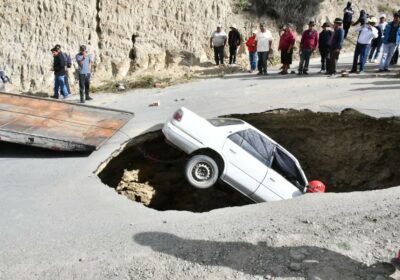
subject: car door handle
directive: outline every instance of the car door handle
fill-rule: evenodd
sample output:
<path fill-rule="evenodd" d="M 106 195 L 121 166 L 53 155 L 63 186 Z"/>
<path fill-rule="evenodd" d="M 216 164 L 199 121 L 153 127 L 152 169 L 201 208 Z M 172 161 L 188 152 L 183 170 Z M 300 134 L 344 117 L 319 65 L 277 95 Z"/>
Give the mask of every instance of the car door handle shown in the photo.
<path fill-rule="evenodd" d="M 269 177 L 269 180 L 273 182 L 275 182 L 275 180 L 271 177 Z"/>
<path fill-rule="evenodd" d="M 236 154 L 236 151 L 232 150 L 234 149 L 230 149 L 228 150 L 234 154 Z"/>

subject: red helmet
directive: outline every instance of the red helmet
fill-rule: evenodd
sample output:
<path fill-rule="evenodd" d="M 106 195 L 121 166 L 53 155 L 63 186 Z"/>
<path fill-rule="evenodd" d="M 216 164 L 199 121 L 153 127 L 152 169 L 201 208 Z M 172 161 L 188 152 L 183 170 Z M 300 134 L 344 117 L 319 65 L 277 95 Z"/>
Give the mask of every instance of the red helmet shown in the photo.
<path fill-rule="evenodd" d="M 307 187 L 307 192 L 314 193 L 324 193 L 326 189 L 326 187 L 323 182 L 316 180 L 310 181 Z"/>

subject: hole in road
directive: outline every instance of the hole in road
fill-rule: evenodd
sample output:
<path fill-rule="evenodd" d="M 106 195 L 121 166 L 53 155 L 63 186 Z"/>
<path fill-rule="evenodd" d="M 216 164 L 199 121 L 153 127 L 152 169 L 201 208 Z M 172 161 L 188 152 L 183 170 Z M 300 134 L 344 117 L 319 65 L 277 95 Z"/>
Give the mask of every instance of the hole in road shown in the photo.
<path fill-rule="evenodd" d="M 245 120 L 278 142 L 298 158 L 309 180 L 318 179 L 326 183 L 328 192 L 344 192 L 380 189 L 395 186 L 400 184 L 400 120 L 396 118 L 383 118 L 377 119 L 347 108 L 342 113 L 316 113 L 306 110 L 275 110 L 262 113 L 229 116 Z M 98 174 L 101 180 L 121 194 L 152 208 L 159 210 L 185 210 L 195 212 L 203 212 L 219 208 L 251 204 L 252 202 L 225 184 L 218 184 L 211 188 L 202 190 L 191 187 L 184 178 L 185 154 L 165 143 L 162 133 L 158 131 L 137 137 Z"/>

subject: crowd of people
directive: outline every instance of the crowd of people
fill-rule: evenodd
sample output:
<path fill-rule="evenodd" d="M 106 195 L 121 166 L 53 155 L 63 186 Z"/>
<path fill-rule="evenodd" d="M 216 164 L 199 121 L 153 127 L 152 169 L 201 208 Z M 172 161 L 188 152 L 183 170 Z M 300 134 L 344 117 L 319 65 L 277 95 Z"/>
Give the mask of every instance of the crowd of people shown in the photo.
<path fill-rule="evenodd" d="M 61 46 L 57 43 L 51 50 L 53 57 L 53 69 L 55 77 L 54 82 L 54 94 L 50 97 L 55 99 L 59 99 L 60 93 L 65 100 L 70 97 L 71 92 L 68 79 L 68 69 L 72 67 L 72 60 L 69 55 L 62 51 Z M 77 64 L 78 78 L 79 82 L 80 102 L 85 104 L 85 101 L 92 100 L 92 98 L 89 93 L 90 91 L 90 82 L 93 65 L 93 56 L 88 53 L 85 45 L 81 45 L 79 49 L 79 53 L 74 56 Z"/>
<path fill-rule="evenodd" d="M 380 57 L 378 72 L 389 72 L 390 65 L 397 63 L 398 53 L 398 48 L 400 41 L 400 10 L 391 14 L 388 22 L 386 14 L 381 14 L 378 19 L 374 16 L 368 14 L 365 10 L 361 10 L 358 20 L 353 21 L 354 12 L 350 1 L 343 10 L 343 18 L 335 18 L 332 25 L 328 22 L 323 23 L 320 32 L 317 31 L 315 21 L 310 20 L 307 28 L 301 35 L 298 49 L 300 60 L 297 75 L 308 75 L 310 59 L 318 49 L 321 60 L 321 67 L 319 72 L 332 76 L 337 74 L 337 63 L 345 40 L 350 32 L 354 32 L 356 39 L 353 62 L 350 73 L 363 73 L 367 62 L 377 64 Z M 258 30 L 252 30 L 251 34 L 245 43 L 249 52 L 250 72 L 258 71 L 257 75 L 268 75 L 267 67 L 268 57 L 273 53 L 272 44 L 274 38 L 265 23 L 261 23 Z M 214 50 L 216 65 L 224 64 L 224 49 L 228 41 L 229 48 L 229 64 L 236 64 L 236 56 L 238 48 L 242 42 L 242 37 L 236 25 L 232 24 L 228 35 L 222 30 L 222 25 L 218 25 L 216 30 L 211 34 L 210 45 Z M 296 34 L 294 25 L 290 23 L 285 23 L 280 30 L 278 48 L 282 65 L 279 74 L 284 75 L 288 74 L 292 63 L 294 49 L 296 49 Z M 354 30 L 350 31 L 352 26 Z"/>

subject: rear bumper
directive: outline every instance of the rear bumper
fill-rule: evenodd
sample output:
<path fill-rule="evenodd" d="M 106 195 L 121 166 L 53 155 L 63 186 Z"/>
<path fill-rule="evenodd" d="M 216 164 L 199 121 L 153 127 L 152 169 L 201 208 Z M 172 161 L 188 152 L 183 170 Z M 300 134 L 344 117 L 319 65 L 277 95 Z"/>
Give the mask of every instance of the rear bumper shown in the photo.
<path fill-rule="evenodd" d="M 184 152 L 188 154 L 190 154 L 199 149 L 204 147 L 204 145 L 189 135 L 178 128 L 170 122 L 167 122 L 164 126 L 162 130 L 162 131 L 166 138 L 168 142 L 169 142 L 180 149 Z"/>

